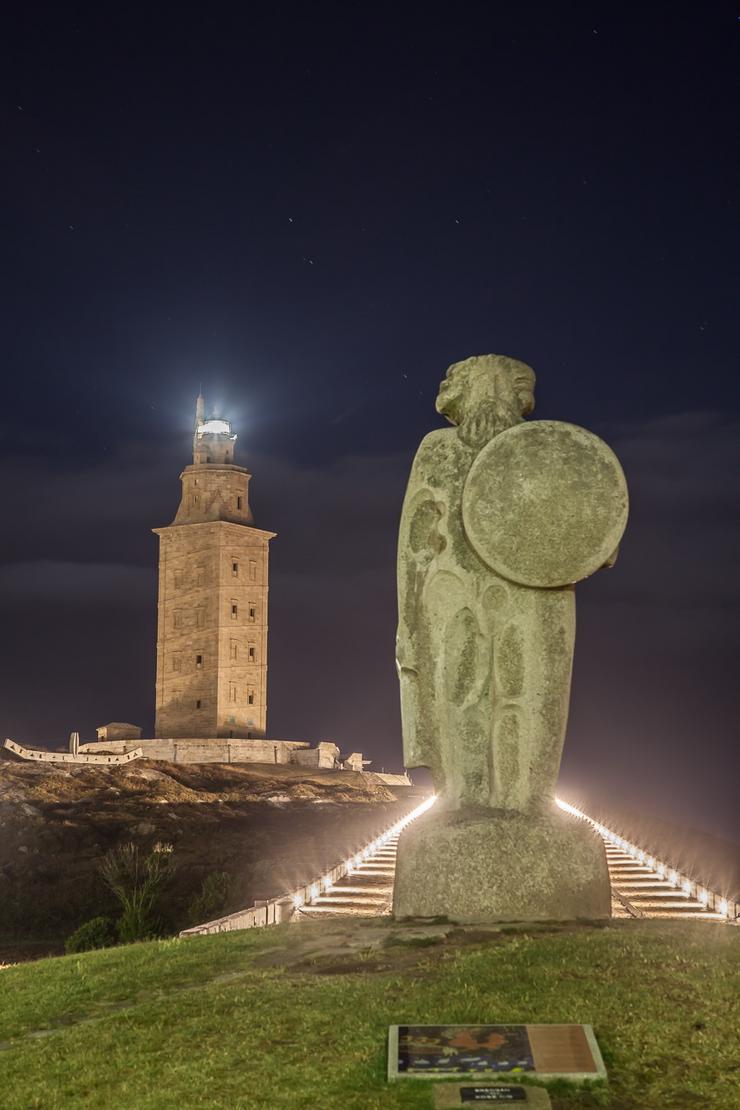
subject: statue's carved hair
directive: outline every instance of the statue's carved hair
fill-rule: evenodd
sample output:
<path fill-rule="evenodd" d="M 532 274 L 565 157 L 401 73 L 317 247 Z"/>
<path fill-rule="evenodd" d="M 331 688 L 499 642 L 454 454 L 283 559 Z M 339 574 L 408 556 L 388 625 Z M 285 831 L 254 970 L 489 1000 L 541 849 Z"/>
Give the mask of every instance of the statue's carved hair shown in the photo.
<path fill-rule="evenodd" d="M 466 414 L 458 427 L 458 435 L 468 445 L 480 448 L 501 432 L 523 421 L 521 410 L 509 401 L 497 400 L 489 400 L 481 403 L 473 410 Z"/>
<path fill-rule="evenodd" d="M 535 382 L 535 373 L 527 364 L 506 356 L 492 354 L 472 357 L 452 365 L 447 372 L 448 379 L 458 379 L 458 387 L 439 400 L 438 408 L 452 423 L 457 425 L 460 438 L 471 446 L 481 447 L 500 432 L 521 422 L 533 409 L 532 395 Z"/>

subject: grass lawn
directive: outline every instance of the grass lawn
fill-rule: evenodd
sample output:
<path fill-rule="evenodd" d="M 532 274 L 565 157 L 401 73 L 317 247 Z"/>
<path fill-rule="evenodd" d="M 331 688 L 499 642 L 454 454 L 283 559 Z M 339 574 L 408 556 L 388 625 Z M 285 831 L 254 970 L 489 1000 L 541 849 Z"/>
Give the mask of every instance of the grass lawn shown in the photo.
<path fill-rule="evenodd" d="M 550 1085 L 555 1109 L 605 1107 L 615 1110 L 738 1110 L 740 1106 L 740 1051 L 738 1044 L 739 929 L 702 923 L 616 921 L 606 928 L 588 926 L 462 930 L 449 926 L 421 929 L 368 918 L 364 921 L 309 923 L 198 938 L 147 943 L 22 965 L 0 971 L 0 1105 L 6 1110 L 89 1107 L 140 1110 L 168 1108 L 316 1107 L 320 1110 L 431 1107 L 431 1085 L 422 1081 L 385 1082 L 387 1026 L 392 1023 L 580 1022 L 593 1024 L 609 1074 L 609 1084 L 589 1090 Z"/>

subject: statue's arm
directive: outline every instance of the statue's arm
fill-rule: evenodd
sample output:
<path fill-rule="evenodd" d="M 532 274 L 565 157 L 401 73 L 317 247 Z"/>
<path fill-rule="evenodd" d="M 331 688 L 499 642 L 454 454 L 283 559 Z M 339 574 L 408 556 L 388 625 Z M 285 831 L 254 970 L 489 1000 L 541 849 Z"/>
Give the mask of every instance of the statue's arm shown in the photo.
<path fill-rule="evenodd" d="M 398 605 L 397 664 L 415 670 L 416 662 L 415 644 L 420 623 L 423 619 L 422 606 L 423 587 L 433 561 L 443 546 L 438 526 L 443 509 L 428 480 L 425 446 L 422 442 L 411 470 L 400 521 L 397 565 Z"/>
<path fill-rule="evenodd" d="M 444 545 L 438 527 L 444 508 L 431 485 L 425 462 L 423 443 L 412 468 L 401 516 L 398 551 L 398 606 L 399 614 L 396 647 L 396 659 L 401 691 L 401 704 L 405 766 L 435 766 L 434 745 L 428 720 L 431 676 L 429 672 L 429 623 L 424 605 L 424 587 L 433 568 L 436 557 Z"/>
<path fill-rule="evenodd" d="M 414 631 L 417 625 L 419 600 L 419 588 L 418 567 L 410 544 L 411 528 L 415 498 L 409 498 L 408 492 L 403 506 L 399 530 L 399 538 L 397 562 L 398 618 L 396 641 L 396 663 L 399 672 L 416 670 L 416 654 L 414 642 Z"/>

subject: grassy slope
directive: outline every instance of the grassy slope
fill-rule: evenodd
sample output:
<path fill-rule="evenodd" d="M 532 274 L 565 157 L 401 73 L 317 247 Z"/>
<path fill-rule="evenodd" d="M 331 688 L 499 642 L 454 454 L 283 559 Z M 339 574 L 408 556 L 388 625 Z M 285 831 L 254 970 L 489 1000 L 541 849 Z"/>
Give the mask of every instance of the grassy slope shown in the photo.
<path fill-rule="evenodd" d="M 589 1093 L 572 1089 L 552 1093 L 555 1108 L 604 1106 L 617 1110 L 650 1110 L 654 1108 L 736 1110 L 740 1105 L 740 1077 L 735 1006 L 740 965 L 740 930 L 703 924 L 618 922 L 606 928 L 453 933 L 416 944 L 408 928 L 380 922 L 342 925 L 312 923 L 179 941 L 162 941 L 18 966 L 0 972 L 0 1085 L 3 1110 L 70 1108 L 266 1107 L 373 1108 L 431 1106 L 431 1091 L 425 1082 L 384 1083 L 387 1024 L 410 1022 L 589 1022 L 594 1025 L 610 1076 L 609 1087 Z"/>

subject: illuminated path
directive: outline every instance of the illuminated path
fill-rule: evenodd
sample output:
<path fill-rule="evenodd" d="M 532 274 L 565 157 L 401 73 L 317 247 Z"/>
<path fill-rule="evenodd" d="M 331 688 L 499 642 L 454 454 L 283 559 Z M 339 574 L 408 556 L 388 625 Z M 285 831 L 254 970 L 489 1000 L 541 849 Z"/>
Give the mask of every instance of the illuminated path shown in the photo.
<path fill-rule="evenodd" d="M 404 828 L 432 806 L 437 798 L 433 794 L 397 823 L 339 866 L 332 875 L 327 875 L 294 895 L 293 904 L 295 911 L 293 919 L 329 916 L 381 916 L 391 914 L 398 841 Z"/>
<path fill-rule="evenodd" d="M 612 890 L 612 915 L 617 918 L 673 918 L 709 921 L 735 921 L 740 913 L 739 906 L 671 868 L 563 801 L 556 799 L 560 808 L 589 823 L 604 841 Z M 296 905 L 296 918 L 313 918 L 343 916 L 378 916 L 391 914 L 397 847 L 401 829 L 393 829 L 347 863 L 346 875 L 334 882 L 319 882 L 307 891 L 307 896 Z M 405 823 L 419 815 L 418 810 Z"/>
<path fill-rule="evenodd" d="M 398 842 L 404 828 L 434 804 L 437 796 L 430 796 L 405 817 L 354 854 L 321 876 L 290 893 L 254 905 L 236 913 L 181 931 L 180 937 L 263 926 L 293 920 L 354 916 L 387 916 L 391 914 Z M 676 918 L 740 924 L 740 904 L 698 882 L 697 877 L 681 873 L 562 800 L 555 799 L 560 808 L 589 823 L 604 841 L 612 892 L 612 914 L 618 918 Z"/>
<path fill-rule="evenodd" d="M 613 898 L 612 912 L 614 917 L 653 917 L 700 918 L 704 920 L 722 920 L 724 915 L 710 910 L 701 902 L 691 897 L 665 877 L 661 877 L 657 871 L 644 864 L 639 864 L 632 855 L 606 841 L 605 845 Z"/>
<path fill-rule="evenodd" d="M 323 890 L 316 898 L 297 909 L 297 916 L 308 918 L 324 916 L 355 915 L 370 916 L 389 915 L 391 911 L 396 862 L 397 847 L 400 834 L 396 833 L 364 859 L 354 864 L 344 877 Z"/>
<path fill-rule="evenodd" d="M 562 800 L 556 798 L 557 805 L 565 811 L 589 823 L 604 841 L 611 884 L 613 916 L 639 918 L 674 918 L 737 923 L 740 913 L 740 905 L 697 881 L 696 877 L 680 873 L 672 867 Z"/>
<path fill-rule="evenodd" d="M 291 892 L 255 904 L 237 912 L 182 930 L 178 936 L 187 937 L 260 927 L 324 915 L 335 916 L 345 915 L 370 916 L 388 915 L 391 911 L 397 847 L 400 834 L 406 826 L 434 804 L 436 796 L 432 795 L 350 857 L 341 861 L 328 871 Z"/>

